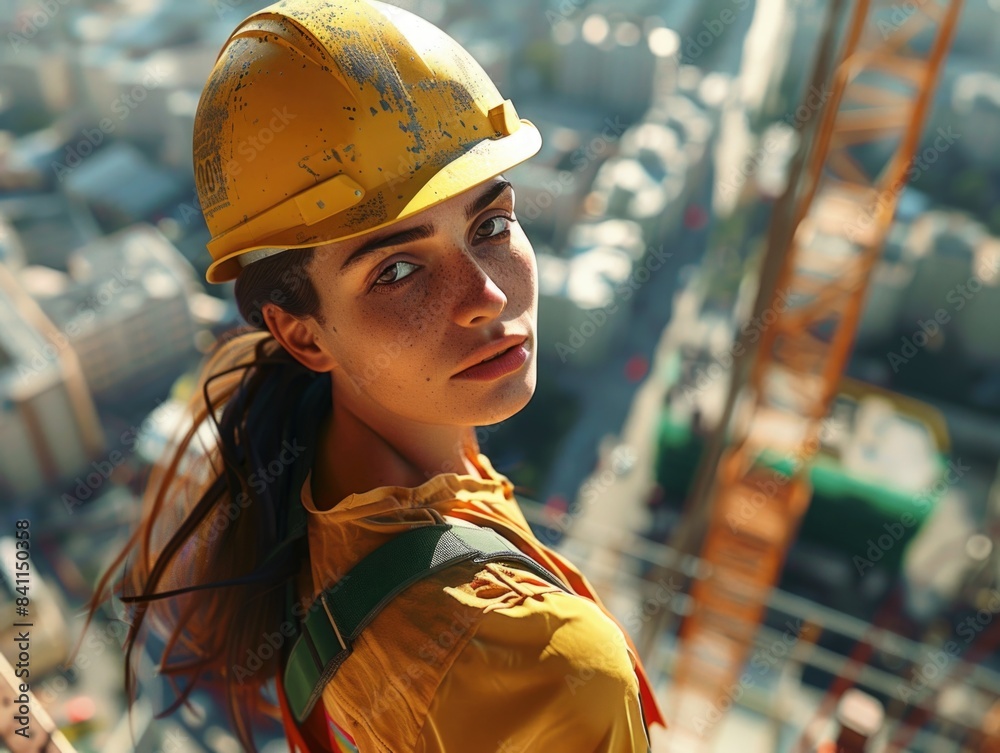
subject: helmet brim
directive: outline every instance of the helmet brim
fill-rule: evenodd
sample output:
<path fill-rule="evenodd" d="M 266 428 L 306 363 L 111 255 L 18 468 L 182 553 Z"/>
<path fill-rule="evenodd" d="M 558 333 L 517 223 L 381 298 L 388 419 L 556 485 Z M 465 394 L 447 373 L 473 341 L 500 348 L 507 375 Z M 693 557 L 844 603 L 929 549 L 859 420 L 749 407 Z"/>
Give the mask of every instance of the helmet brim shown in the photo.
<path fill-rule="evenodd" d="M 235 279 L 242 269 L 238 257 L 250 251 L 263 248 L 279 248 L 286 249 L 309 248 L 331 242 L 351 239 L 389 226 L 450 199 L 486 182 L 537 154 L 543 144 L 540 132 L 529 120 L 520 119 L 520 127 L 502 138 L 488 138 L 481 140 L 440 168 L 399 211 L 380 223 L 349 234 L 344 234 L 341 219 L 336 215 L 310 228 L 310 238 L 305 242 L 300 241 L 301 228 L 294 228 L 260 238 L 255 244 L 245 246 L 213 262 L 208 268 L 205 278 L 211 283 L 222 283 Z"/>

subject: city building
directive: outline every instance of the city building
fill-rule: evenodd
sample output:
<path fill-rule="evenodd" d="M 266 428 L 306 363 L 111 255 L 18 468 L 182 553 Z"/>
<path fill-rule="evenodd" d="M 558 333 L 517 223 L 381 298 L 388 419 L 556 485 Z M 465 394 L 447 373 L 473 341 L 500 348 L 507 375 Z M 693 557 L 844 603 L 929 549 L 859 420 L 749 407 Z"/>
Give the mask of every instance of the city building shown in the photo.
<path fill-rule="evenodd" d="M 856 336 L 856 347 L 863 351 L 885 347 L 891 340 L 896 331 L 909 286 L 912 282 L 914 269 L 912 259 L 906 252 L 906 240 L 910 230 L 909 223 L 895 222 L 889 229 L 881 257 L 873 269 L 869 284 L 870 288 L 866 297 Z"/>
<path fill-rule="evenodd" d="M 1000 75 L 992 71 L 979 70 L 965 73 L 958 77 L 951 92 L 951 108 L 954 113 L 953 123 L 960 136 L 955 139 L 958 152 L 962 154 L 967 164 L 972 164 L 995 171 L 1000 170 Z"/>
<path fill-rule="evenodd" d="M 974 263 L 977 249 L 981 243 L 987 240 L 988 234 L 983 226 L 963 212 L 938 209 L 926 212 L 914 220 L 907 242 L 908 250 L 914 260 L 914 274 L 899 312 L 899 325 L 904 329 L 913 329 L 917 322 L 933 318 L 940 308 L 954 315 L 956 320 L 964 317 L 962 310 L 967 308 L 971 296 L 979 294 L 980 284 L 973 283 L 977 293 L 968 290 L 969 282 L 975 275 Z M 967 289 L 964 295 L 959 286 L 963 286 Z"/>
<path fill-rule="evenodd" d="M 582 252 L 568 259 L 544 253 L 536 253 L 539 279 L 539 327 L 538 338 L 540 355 L 577 367 L 587 367 L 602 363 L 629 320 L 630 302 L 616 301 L 618 288 L 625 283 L 632 271 L 633 263 L 628 251 L 609 246 L 601 246 Z"/>
<path fill-rule="evenodd" d="M 532 121 L 545 135 L 541 149 L 533 158 L 507 171 L 506 175 L 512 182 L 516 190 L 515 213 L 519 221 L 533 240 L 540 238 L 551 241 L 557 248 L 561 246 L 571 225 L 578 215 L 582 198 L 588 189 L 601 159 L 614 152 L 617 135 L 607 138 L 601 135 L 591 136 L 584 122 L 576 129 L 550 120 L 547 111 L 541 110 L 538 117 L 532 115 Z"/>
<path fill-rule="evenodd" d="M 71 73 L 72 69 L 70 51 L 63 47 L 52 48 L 41 45 L 12 28 L 4 33 L 6 54 L 0 54 L 0 90 L 3 94 L 4 106 L 13 106 L 18 114 L 11 125 L 29 126 L 26 130 L 42 125 L 49 115 L 67 112 L 76 100 L 72 85 Z"/>
<path fill-rule="evenodd" d="M 22 282 L 56 326 L 67 335 L 68 347 L 76 352 L 89 387 L 97 400 L 135 396 L 156 384 L 176 377 L 195 353 L 195 324 L 188 301 L 200 290 L 193 269 L 161 233 L 150 225 L 136 225 L 75 250 L 67 261 L 69 271 L 56 280 L 54 270 L 27 269 L 22 272 Z"/>
<path fill-rule="evenodd" d="M 4 264 L 8 270 L 16 270 L 24 266 L 26 262 L 26 253 L 22 242 L 16 229 L 0 214 L 0 264 Z"/>
<path fill-rule="evenodd" d="M 80 362 L 72 348 L 58 348 L 59 334 L 57 327 L 24 289 L 13 272 L 0 262 L 0 447 L 0 499 L 7 503 L 34 499 L 37 494 L 84 471 L 90 461 L 101 456 L 105 449 L 105 440 Z"/>
<path fill-rule="evenodd" d="M 663 32 L 656 32 L 651 43 L 648 33 L 641 26 L 630 20 L 610 18 L 600 13 L 593 13 L 584 17 L 561 20 L 552 27 L 552 38 L 556 45 L 555 86 L 559 95 L 617 115 L 626 121 L 635 121 L 648 109 L 654 90 L 654 80 L 658 91 L 670 86 L 670 71 L 677 66 L 677 45 L 665 37 Z"/>
<path fill-rule="evenodd" d="M 160 210 L 173 206 L 189 196 L 186 180 L 155 163 L 151 162 L 131 143 L 120 140 L 105 147 L 88 158 L 81 159 L 78 165 L 69 168 L 65 176 L 64 189 L 67 196 L 84 204 L 104 227 L 113 230 L 135 222 L 152 219 Z"/>
<path fill-rule="evenodd" d="M 664 159 L 661 154 L 647 153 L 648 159 L 621 156 L 607 161 L 602 166 L 593 184 L 594 199 L 588 199 L 588 210 L 592 215 L 623 218 L 635 221 L 643 228 L 643 235 L 649 243 L 659 242 L 673 234 L 679 226 L 685 201 L 687 164 L 683 153 L 675 151 L 672 159 Z"/>
<path fill-rule="evenodd" d="M 0 200 L 0 213 L 16 232 L 24 252 L 24 263 L 41 265 L 65 271 L 67 257 L 72 250 L 100 236 L 101 232 L 88 211 L 72 202 L 62 193 L 47 192 L 16 195 Z"/>
<path fill-rule="evenodd" d="M 613 218 L 588 222 L 580 222 L 574 225 L 570 231 L 566 248 L 565 256 L 571 258 L 594 248 L 613 246 L 625 251 L 632 260 L 633 265 L 638 264 L 642 259 L 646 249 L 641 226 L 635 221 Z"/>

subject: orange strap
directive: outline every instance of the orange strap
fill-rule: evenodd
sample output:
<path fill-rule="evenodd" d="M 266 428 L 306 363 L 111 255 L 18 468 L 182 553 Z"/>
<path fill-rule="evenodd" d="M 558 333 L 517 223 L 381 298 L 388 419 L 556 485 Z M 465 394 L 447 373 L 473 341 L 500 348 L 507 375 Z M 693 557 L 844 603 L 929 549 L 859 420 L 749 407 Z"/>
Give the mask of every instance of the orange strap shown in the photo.
<path fill-rule="evenodd" d="M 282 716 L 283 726 L 289 746 L 290 753 L 343 753 L 332 738 L 329 726 L 326 722 L 324 707 L 321 702 L 316 705 L 301 727 L 297 724 L 290 710 L 279 672 L 276 676 L 276 687 Z"/>

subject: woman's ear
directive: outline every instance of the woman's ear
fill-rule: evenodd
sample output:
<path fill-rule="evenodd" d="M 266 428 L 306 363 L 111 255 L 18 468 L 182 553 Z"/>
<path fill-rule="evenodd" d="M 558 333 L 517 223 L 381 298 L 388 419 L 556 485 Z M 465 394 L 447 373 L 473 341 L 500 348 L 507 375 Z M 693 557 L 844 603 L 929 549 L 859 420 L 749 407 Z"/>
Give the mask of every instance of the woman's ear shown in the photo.
<path fill-rule="evenodd" d="M 332 355 L 325 349 L 316 335 L 314 318 L 299 319 L 269 301 L 262 307 L 261 311 L 265 324 L 278 343 L 304 366 L 318 373 L 331 372 L 336 366 L 336 362 Z"/>

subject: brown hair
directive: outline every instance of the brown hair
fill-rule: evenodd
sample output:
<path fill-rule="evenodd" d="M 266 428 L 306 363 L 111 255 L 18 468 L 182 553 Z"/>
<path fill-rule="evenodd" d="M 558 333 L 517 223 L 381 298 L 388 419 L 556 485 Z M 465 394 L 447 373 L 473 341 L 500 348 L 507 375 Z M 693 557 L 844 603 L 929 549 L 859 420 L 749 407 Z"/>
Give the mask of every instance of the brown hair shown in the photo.
<path fill-rule="evenodd" d="M 105 599 L 121 597 L 128 629 L 125 639 L 125 689 L 130 713 L 136 691 L 134 670 L 145 644 L 144 620 L 165 641 L 159 669 L 180 695 L 158 718 L 172 714 L 199 684 L 224 695 L 231 726 L 244 748 L 256 752 L 252 731 L 259 713 L 278 718 L 276 705 L 262 694 L 263 685 L 280 671 L 281 651 L 273 651 L 263 660 L 260 637 L 272 634 L 286 618 L 286 588 L 293 585 L 303 563 L 304 541 L 264 564 L 265 559 L 286 532 L 289 496 L 271 475 L 258 473 L 279 458 L 285 423 L 295 417 L 297 400 L 308 385 L 329 377 L 300 365 L 273 337 L 264 324 L 261 309 L 268 301 L 299 318 L 313 317 L 323 325 L 317 293 L 306 272 L 316 249 L 299 249 L 266 257 L 245 267 L 235 282 L 234 294 L 242 317 L 248 323 L 221 336 L 200 367 L 197 385 L 185 407 L 184 423 L 152 468 L 143 494 L 139 525 L 99 581 L 88 603 L 87 625 Z M 124 575 L 113 592 L 107 593 L 109 579 L 124 560 Z M 262 664 L 252 673 L 236 671 L 253 654 Z M 203 439 L 208 421 L 215 427 L 208 448 Z M 278 473 L 287 484 L 289 467 Z M 177 680 L 186 680 L 184 691 L 178 691 Z"/>

